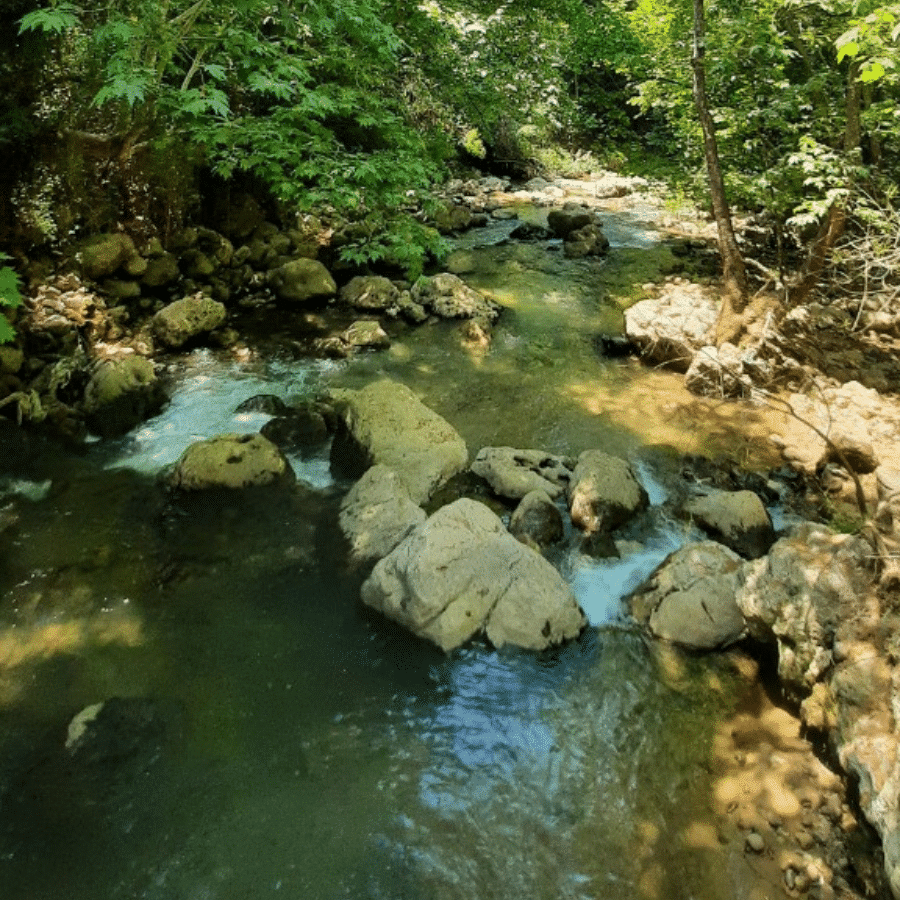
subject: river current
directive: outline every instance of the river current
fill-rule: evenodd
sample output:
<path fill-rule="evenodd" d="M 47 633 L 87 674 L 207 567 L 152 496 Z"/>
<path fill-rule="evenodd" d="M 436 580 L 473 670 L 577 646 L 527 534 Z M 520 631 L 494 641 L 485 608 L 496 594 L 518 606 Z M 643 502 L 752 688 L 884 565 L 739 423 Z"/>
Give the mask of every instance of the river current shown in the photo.
<path fill-rule="evenodd" d="M 553 243 L 508 244 L 490 231 L 458 251 L 465 280 L 492 293 L 506 308 L 489 351 L 466 349 L 448 324 L 393 329 L 391 350 L 341 362 L 309 361 L 270 340 L 239 361 L 226 353 L 197 350 L 171 364 L 173 400 L 162 414 L 123 438 L 65 456 L 35 447 L 1 484 L 5 496 L 0 619 L 0 885 L 10 900 L 224 900 L 253 898 L 461 900 L 622 898 L 722 900 L 733 895 L 712 847 L 694 846 L 684 837 L 710 817 L 709 747 L 718 721 L 757 695 L 726 659 L 664 654 L 629 625 L 620 598 L 692 533 L 664 513 L 675 451 L 716 450 L 727 428 L 696 428 L 691 405 L 671 376 L 600 357 L 595 338 L 619 317 L 608 283 L 617 251 L 653 252 L 657 239 L 647 222 L 613 221 L 611 262 L 568 262 Z M 347 485 L 333 480 L 326 455 L 290 460 L 303 484 L 296 490 L 241 501 L 215 496 L 168 501 L 156 479 L 190 442 L 222 431 L 257 431 L 266 416 L 234 412 L 243 399 L 266 392 L 288 400 L 314 396 L 329 386 L 357 387 L 381 375 L 404 381 L 460 431 L 472 450 L 495 443 L 571 454 L 594 446 L 631 457 L 652 499 L 651 511 L 621 537 L 621 559 L 596 561 L 573 546 L 556 559 L 592 622 L 580 640 L 541 655 L 475 644 L 446 656 L 361 607 L 358 578 L 342 569 L 336 547 L 336 507 Z M 79 761 L 65 749 L 68 722 L 82 709 L 113 697 L 139 699 L 146 742 L 93 761 Z"/>

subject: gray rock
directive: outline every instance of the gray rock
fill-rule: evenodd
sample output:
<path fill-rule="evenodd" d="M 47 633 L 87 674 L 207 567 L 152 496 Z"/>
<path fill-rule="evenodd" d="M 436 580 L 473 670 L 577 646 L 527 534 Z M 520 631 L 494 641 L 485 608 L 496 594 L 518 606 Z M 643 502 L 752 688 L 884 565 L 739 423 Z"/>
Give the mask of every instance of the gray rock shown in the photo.
<path fill-rule="evenodd" d="M 157 312 L 151 320 L 152 333 L 160 343 L 171 348 L 178 348 L 191 340 L 207 333 L 222 325 L 226 318 L 226 310 L 223 304 L 200 293 L 173 302 Z"/>
<path fill-rule="evenodd" d="M 371 467 L 349 491 L 340 505 L 339 526 L 349 545 L 350 562 L 354 567 L 376 562 L 385 557 L 415 529 L 426 521 L 426 513 L 410 499 L 406 486 L 394 471 L 381 464 Z"/>
<path fill-rule="evenodd" d="M 95 366 L 85 390 L 83 405 L 88 426 L 92 432 L 103 437 L 115 437 L 126 433 L 138 424 L 159 412 L 166 400 L 166 395 L 155 374 L 153 364 L 143 356 L 131 355 L 102 361 Z"/>
<path fill-rule="evenodd" d="M 577 636 L 585 626 L 585 618 L 571 590 L 548 562 L 511 536 L 498 517 L 483 505 L 463 498 L 439 510 L 379 563 L 362 587 L 363 602 L 448 652 L 483 632 L 494 646 L 509 644 L 539 650 Z"/>
<path fill-rule="evenodd" d="M 623 459 L 609 455 L 599 450 L 588 450 L 579 455 L 568 491 L 570 513 L 574 524 L 588 534 L 611 531 L 625 523 L 636 514 L 648 506 L 648 495 L 637 479 L 630 465 Z"/>
<path fill-rule="evenodd" d="M 189 445 L 165 477 L 168 485 L 185 490 L 202 490 L 214 488 L 240 489 L 293 481 L 294 474 L 287 460 L 277 446 L 260 434 L 223 434 Z"/>
<path fill-rule="evenodd" d="M 458 277 L 449 273 L 441 273 L 434 276 L 422 276 L 414 283 L 411 293 L 411 300 L 442 318 L 473 318 L 492 323 L 498 318 L 501 311 L 500 305 L 468 286 Z"/>
<path fill-rule="evenodd" d="M 775 533 L 771 519 L 760 497 L 751 491 L 737 491 L 709 490 L 705 494 L 690 499 L 683 505 L 683 511 L 695 521 L 710 537 L 747 558 L 757 558 L 767 553 L 775 539 Z"/>
<path fill-rule="evenodd" d="M 532 542 L 539 547 L 544 547 L 562 540 L 564 533 L 563 520 L 559 509 L 547 493 L 542 490 L 535 490 L 525 495 L 511 516 L 509 530 L 512 535 L 526 543 Z"/>
<path fill-rule="evenodd" d="M 521 450 L 509 447 L 485 447 L 480 450 L 471 465 L 472 471 L 486 480 L 498 495 L 513 499 L 521 499 L 533 491 L 543 491 L 552 498 L 560 497 L 567 489 L 572 476 L 573 464 L 571 460 L 532 449 Z"/>
<path fill-rule="evenodd" d="M 380 380 L 359 391 L 334 391 L 333 396 L 342 424 L 332 446 L 332 464 L 337 470 L 359 475 L 371 464 L 382 463 L 395 471 L 405 483 L 414 503 L 423 503 L 437 487 L 468 465 L 468 451 L 464 441 L 446 420 L 428 408 L 404 385 L 388 380 Z"/>
<path fill-rule="evenodd" d="M 270 271 L 268 278 L 269 283 L 279 300 L 291 302 L 302 302 L 325 299 L 334 296 L 337 290 L 335 281 L 324 265 L 318 261 L 304 258 L 299 258 L 285 263 Z"/>
<path fill-rule="evenodd" d="M 742 559 L 733 552 L 715 542 L 709 541 L 685 546 L 671 554 L 628 601 L 635 618 L 646 624 L 656 637 L 694 649 L 709 650 L 729 645 L 742 637 L 745 629 L 744 618 L 734 596 L 743 583 Z"/>

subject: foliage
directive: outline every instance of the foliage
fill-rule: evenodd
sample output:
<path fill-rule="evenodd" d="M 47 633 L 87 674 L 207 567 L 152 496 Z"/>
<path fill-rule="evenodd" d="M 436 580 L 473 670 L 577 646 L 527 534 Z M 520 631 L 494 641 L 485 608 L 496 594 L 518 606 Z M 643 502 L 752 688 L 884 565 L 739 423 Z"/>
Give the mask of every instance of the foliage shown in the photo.
<path fill-rule="evenodd" d="M 20 306 L 22 302 L 18 276 L 10 266 L 5 264 L 10 261 L 10 256 L 0 253 L 0 281 L 0 308 L 13 309 Z M 0 344 L 7 343 L 15 337 L 15 332 L 6 315 L 0 314 Z"/>

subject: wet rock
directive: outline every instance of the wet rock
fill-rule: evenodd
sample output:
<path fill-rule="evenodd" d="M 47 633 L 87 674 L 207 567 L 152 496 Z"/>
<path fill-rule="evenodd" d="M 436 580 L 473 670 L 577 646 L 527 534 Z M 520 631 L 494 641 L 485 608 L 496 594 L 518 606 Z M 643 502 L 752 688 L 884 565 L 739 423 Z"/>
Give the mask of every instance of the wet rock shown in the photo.
<path fill-rule="evenodd" d="M 625 312 L 626 334 L 631 342 L 648 362 L 667 364 L 678 371 L 686 372 L 697 351 L 708 345 L 707 338 L 714 326 L 718 315 L 718 303 L 698 285 L 671 285 L 660 297 L 639 301 Z"/>
<path fill-rule="evenodd" d="M 423 276 L 418 279 L 411 290 L 411 300 L 442 318 L 474 318 L 491 324 L 500 316 L 501 306 L 468 286 L 456 276 L 449 273 L 441 273 L 431 277 Z"/>
<path fill-rule="evenodd" d="M 357 276 L 341 288 L 338 298 L 344 303 L 358 309 L 385 310 L 396 308 L 400 294 L 399 289 L 387 278 L 380 276 Z"/>
<path fill-rule="evenodd" d="M 312 403 L 292 407 L 273 418 L 260 429 L 261 434 L 274 443 L 285 452 L 296 453 L 305 458 L 321 448 L 328 439 L 331 429 L 323 410 Z"/>
<path fill-rule="evenodd" d="M 593 213 L 579 206 L 568 204 L 561 209 L 551 210 L 548 214 L 548 226 L 555 236 L 566 240 L 572 232 L 597 223 Z"/>
<path fill-rule="evenodd" d="M 374 349 L 385 349 L 390 347 L 390 339 L 377 320 L 358 320 L 350 325 L 345 331 L 341 333 L 340 338 L 349 348 L 361 349 L 365 348 Z"/>
<path fill-rule="evenodd" d="M 157 312 L 151 320 L 151 327 L 155 338 L 162 344 L 171 348 L 179 348 L 191 340 L 206 334 L 222 325 L 226 318 L 226 310 L 224 305 L 200 293 L 173 302 Z"/>
<path fill-rule="evenodd" d="M 382 465 L 371 466 L 349 491 L 340 505 L 339 526 L 349 545 L 350 563 L 355 566 L 370 564 L 385 557 L 416 528 L 426 521 L 426 513 L 410 499 L 406 486 L 394 471 Z"/>
<path fill-rule="evenodd" d="M 384 559 L 379 562 L 361 589 L 363 602 L 448 652 L 483 632 L 495 647 L 511 644 L 536 651 L 577 636 L 585 626 L 585 618 L 571 590 L 548 562 L 511 536 L 497 516 L 477 501 L 462 499 L 440 509 Z"/>
<path fill-rule="evenodd" d="M 742 561 L 738 555 L 714 541 L 687 545 L 670 555 L 656 570 L 639 590 L 628 599 L 634 617 L 647 625 L 655 636 L 693 649 L 708 650 L 726 646 L 740 639 L 745 631 L 744 619 L 735 599 L 736 592 L 743 583 Z"/>
<path fill-rule="evenodd" d="M 610 245 L 599 224 L 588 224 L 570 232 L 564 240 L 564 255 L 571 259 L 579 259 L 591 256 L 602 256 L 608 253 Z"/>
<path fill-rule="evenodd" d="M 533 491 L 543 491 L 552 498 L 560 497 L 567 489 L 571 480 L 574 465 L 572 460 L 531 449 L 522 450 L 509 447 L 487 447 L 480 450 L 471 465 L 472 471 L 487 481 L 495 492 L 501 496 L 513 499 L 521 499 Z"/>
<path fill-rule="evenodd" d="M 171 487 L 194 491 L 216 488 L 241 489 L 293 481 L 294 474 L 286 458 L 276 445 L 260 434 L 222 434 L 190 445 L 165 476 L 166 483 Z"/>
<path fill-rule="evenodd" d="M 564 531 L 562 515 L 550 496 L 544 490 L 534 490 L 524 496 L 510 518 L 509 531 L 513 536 L 527 543 L 532 543 L 540 549 L 563 539 Z"/>
<path fill-rule="evenodd" d="M 414 502 L 423 503 L 437 487 L 468 465 L 468 452 L 464 441 L 446 420 L 428 408 L 404 385 L 388 380 L 380 380 L 358 391 L 334 391 L 333 396 L 342 424 L 332 446 L 332 466 L 341 472 L 361 474 L 370 464 L 382 463 L 395 471 L 405 483 Z"/>
<path fill-rule="evenodd" d="M 434 225 L 441 234 L 454 234 L 465 230 L 472 226 L 472 212 L 467 206 L 451 203 L 438 210 L 434 217 Z"/>
<path fill-rule="evenodd" d="M 271 394 L 258 394 L 243 401 L 234 409 L 237 414 L 254 412 L 261 413 L 273 416 L 279 416 L 288 412 L 288 406 L 282 399 L 275 395 Z"/>
<path fill-rule="evenodd" d="M 153 364 L 143 356 L 132 355 L 102 361 L 95 366 L 85 390 L 83 406 L 88 427 L 94 433 L 104 437 L 115 437 L 126 433 L 138 424 L 159 412 L 166 400 L 165 392 L 156 377 Z"/>
<path fill-rule="evenodd" d="M 279 300 L 290 302 L 303 302 L 326 299 L 335 295 L 337 291 L 336 283 L 324 265 L 318 261 L 304 258 L 300 258 L 285 263 L 270 271 L 268 281 Z"/>
<path fill-rule="evenodd" d="M 750 491 L 732 491 L 709 490 L 702 495 L 690 499 L 683 505 L 683 512 L 695 521 L 710 537 L 747 558 L 754 559 L 764 555 L 775 541 L 775 533 L 770 516 L 758 495 Z"/>
<path fill-rule="evenodd" d="M 648 495 L 636 477 L 630 465 L 623 459 L 609 455 L 599 450 L 583 451 L 578 458 L 568 490 L 569 507 L 573 523 L 587 534 L 612 531 L 622 525 L 648 505 Z"/>

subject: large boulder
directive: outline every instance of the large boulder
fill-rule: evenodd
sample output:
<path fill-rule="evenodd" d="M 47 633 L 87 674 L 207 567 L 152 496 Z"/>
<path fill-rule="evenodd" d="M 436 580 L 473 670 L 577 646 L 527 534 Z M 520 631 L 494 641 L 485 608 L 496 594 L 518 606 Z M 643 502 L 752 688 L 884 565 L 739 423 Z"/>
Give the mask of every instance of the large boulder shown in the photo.
<path fill-rule="evenodd" d="M 775 533 L 771 519 L 760 497 L 752 491 L 726 491 L 713 489 L 699 496 L 690 499 L 683 505 L 683 511 L 697 523 L 710 537 L 747 558 L 757 558 L 767 553 L 775 539 Z"/>
<path fill-rule="evenodd" d="M 303 302 L 326 299 L 335 295 L 337 288 L 334 279 L 322 263 L 311 259 L 299 258 L 285 263 L 270 271 L 268 278 L 269 283 L 279 300 L 291 302 Z"/>
<path fill-rule="evenodd" d="M 719 310 L 716 301 L 705 293 L 701 285 L 670 285 L 660 297 L 640 301 L 625 311 L 625 329 L 627 337 L 649 363 L 666 363 L 677 371 L 686 372 L 697 351 L 708 345 L 707 337 L 715 326 Z"/>
<path fill-rule="evenodd" d="M 834 533 L 824 526 L 808 523 L 796 527 L 775 543 L 767 556 L 745 564 L 745 583 L 735 597 L 752 634 L 760 640 L 777 641 L 779 649 L 778 669 L 783 688 L 791 696 L 802 698 L 833 663 L 833 646 L 836 632 L 843 621 L 852 619 L 858 614 L 859 600 L 868 588 L 867 560 L 871 557 L 871 547 L 862 538 Z"/>
<path fill-rule="evenodd" d="M 350 563 L 355 567 L 375 562 L 385 557 L 415 529 L 426 521 L 426 513 L 410 499 L 406 486 L 394 471 L 381 464 L 370 468 L 350 490 L 341 503 L 339 515 L 339 526 L 349 546 Z"/>
<path fill-rule="evenodd" d="M 141 275 L 146 269 L 146 262 L 139 254 L 131 238 L 122 232 L 98 235 L 88 239 L 81 247 L 79 253 L 82 273 L 87 279 L 96 280 L 109 276 L 121 269 L 132 275 Z"/>
<path fill-rule="evenodd" d="M 548 494 L 542 490 L 534 490 L 524 496 L 510 518 L 509 530 L 511 534 L 525 543 L 532 544 L 540 548 L 562 540 L 564 536 L 564 526 L 562 516 L 557 506 Z"/>
<path fill-rule="evenodd" d="M 539 650 L 577 636 L 587 623 L 571 589 L 547 561 L 510 535 L 499 518 L 480 502 L 462 498 L 436 512 L 376 566 L 362 588 L 362 599 L 366 604 L 448 652 L 482 632 L 497 648 L 506 644 Z"/>
<path fill-rule="evenodd" d="M 286 458 L 276 445 L 260 434 L 223 434 L 189 445 L 167 474 L 166 479 L 169 486 L 186 490 L 201 490 L 217 488 L 240 489 L 293 481 L 294 474 Z"/>
<path fill-rule="evenodd" d="M 592 212 L 579 205 L 567 204 L 564 208 L 551 210 L 548 214 L 548 227 L 557 238 L 567 239 L 571 233 L 590 225 L 596 224 L 596 217 Z"/>
<path fill-rule="evenodd" d="M 569 507 L 573 523 L 589 535 L 614 530 L 648 506 L 649 498 L 627 461 L 598 450 L 588 450 L 579 455 L 568 490 Z"/>
<path fill-rule="evenodd" d="M 528 449 L 522 450 L 509 447 L 485 447 L 480 450 L 471 465 L 472 471 L 486 480 L 498 495 L 512 499 L 520 499 L 535 490 L 545 491 L 552 499 L 561 496 L 569 486 L 575 461 L 538 450 Z"/>
<path fill-rule="evenodd" d="M 201 293 L 200 293 L 173 302 L 159 310 L 153 317 L 151 322 L 154 335 L 161 344 L 171 348 L 179 348 L 189 341 L 210 332 L 223 324 L 226 318 L 226 310 L 223 304 Z"/>
<path fill-rule="evenodd" d="M 715 542 L 709 541 L 688 545 L 672 553 L 629 600 L 634 617 L 645 624 L 656 637 L 694 649 L 707 650 L 726 646 L 740 639 L 745 631 L 744 617 L 734 598 L 743 582 L 742 560 L 737 554 Z"/>
<path fill-rule="evenodd" d="M 85 390 L 83 405 L 87 424 L 91 431 L 103 437 L 115 437 L 124 434 L 141 422 L 159 412 L 166 400 L 166 394 L 156 377 L 153 364 L 146 358 L 137 354 L 100 361 L 94 368 Z"/>
<path fill-rule="evenodd" d="M 588 224 L 569 233 L 564 242 L 564 255 L 571 259 L 579 259 L 591 256 L 602 256 L 608 254 L 610 243 L 599 224 Z"/>
<path fill-rule="evenodd" d="M 416 303 L 428 309 L 441 318 L 470 318 L 492 323 L 498 318 L 501 311 L 500 305 L 468 286 L 458 277 L 449 273 L 441 273 L 434 276 L 421 276 L 414 285 L 411 291 L 411 299 Z"/>
<path fill-rule="evenodd" d="M 356 276 L 340 289 L 339 298 L 342 302 L 359 309 L 376 310 L 389 310 L 397 307 L 400 291 L 388 278 L 381 276 Z"/>
<path fill-rule="evenodd" d="M 409 388 L 402 384 L 385 379 L 371 384 L 359 391 L 343 390 L 333 392 L 341 423 L 332 446 L 332 466 L 341 473 L 360 475 L 370 465 L 382 463 L 395 471 L 405 484 L 413 501 L 418 504 L 424 502 L 435 489 L 468 465 L 468 452 L 465 442 L 449 423 L 422 403 Z"/>

